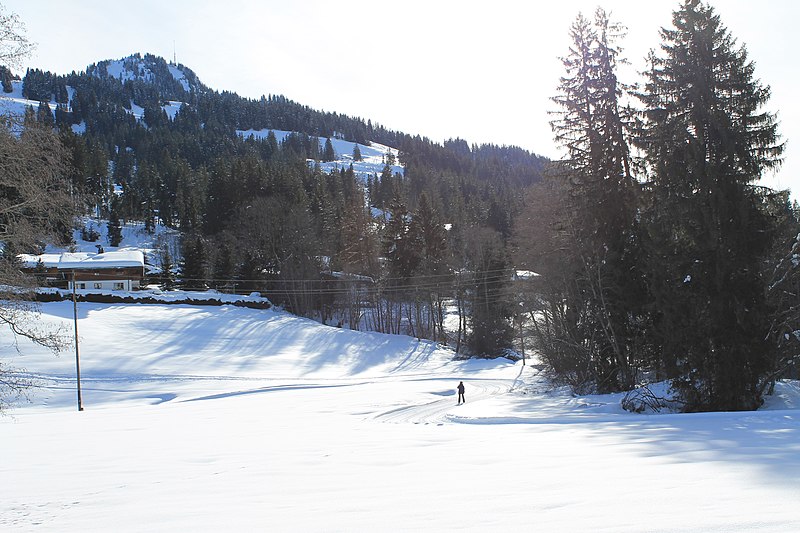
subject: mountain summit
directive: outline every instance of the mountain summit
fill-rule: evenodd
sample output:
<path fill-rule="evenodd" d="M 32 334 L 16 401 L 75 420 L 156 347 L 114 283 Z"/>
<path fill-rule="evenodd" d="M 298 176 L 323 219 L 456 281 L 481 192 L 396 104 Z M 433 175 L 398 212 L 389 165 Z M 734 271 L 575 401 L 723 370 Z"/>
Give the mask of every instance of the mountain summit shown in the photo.
<path fill-rule="evenodd" d="M 178 99 L 185 98 L 187 94 L 201 92 L 208 89 L 199 80 L 196 74 L 190 69 L 181 64 L 168 63 L 165 59 L 151 54 L 142 55 L 137 53 L 119 60 L 105 60 L 89 66 L 85 71 L 88 75 L 100 78 L 113 79 L 123 83 L 140 81 L 155 86 L 163 97 L 169 99 Z"/>

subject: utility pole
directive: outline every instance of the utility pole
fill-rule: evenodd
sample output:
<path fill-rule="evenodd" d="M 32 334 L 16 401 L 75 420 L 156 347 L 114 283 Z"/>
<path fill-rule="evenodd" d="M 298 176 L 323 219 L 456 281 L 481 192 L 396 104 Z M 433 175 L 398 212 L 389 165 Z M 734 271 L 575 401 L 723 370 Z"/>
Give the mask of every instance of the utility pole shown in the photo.
<path fill-rule="evenodd" d="M 518 314 L 517 319 L 519 325 L 520 335 L 520 339 L 522 356 L 523 366 L 526 365 L 525 346 L 522 316 Z"/>
<path fill-rule="evenodd" d="M 78 411 L 83 411 L 81 392 L 80 362 L 79 355 L 78 327 L 77 312 L 76 285 L 75 269 L 72 272 L 72 293 L 74 320 L 75 342 L 76 374 L 77 388 L 77 399 Z"/>

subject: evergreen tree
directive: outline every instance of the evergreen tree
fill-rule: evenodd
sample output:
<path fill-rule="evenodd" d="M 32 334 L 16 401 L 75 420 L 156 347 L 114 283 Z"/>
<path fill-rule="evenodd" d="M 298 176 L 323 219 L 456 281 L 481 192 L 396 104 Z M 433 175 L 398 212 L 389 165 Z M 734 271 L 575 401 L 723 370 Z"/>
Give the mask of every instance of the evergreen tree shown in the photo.
<path fill-rule="evenodd" d="M 426 276 L 447 274 L 446 258 L 447 250 L 446 233 L 438 213 L 434 208 L 427 194 L 423 193 L 420 198 L 411 223 L 417 229 L 411 230 L 419 239 L 420 264 L 416 272 Z"/>
<path fill-rule="evenodd" d="M 272 155 L 278 152 L 278 144 L 277 139 L 273 130 L 269 130 L 266 141 L 267 149 L 267 159 L 271 158 Z"/>
<path fill-rule="evenodd" d="M 372 221 L 367 207 L 364 203 L 362 190 L 358 187 L 358 193 L 352 196 L 348 201 L 341 220 L 340 236 L 341 242 L 341 249 L 337 255 L 337 262 L 342 270 L 346 272 L 370 276 L 375 276 L 378 268 L 376 238 L 372 225 Z"/>
<path fill-rule="evenodd" d="M 10 93 L 13 91 L 12 80 L 14 79 L 12 74 L 9 68 L 0 64 L 0 85 L 2 85 L 2 90 L 6 93 Z"/>
<path fill-rule="evenodd" d="M 168 244 L 164 243 L 158 249 L 161 270 L 160 279 L 160 285 L 162 290 L 172 290 L 175 286 L 175 275 L 174 271 L 175 267 L 173 255 L 170 251 Z"/>
<path fill-rule="evenodd" d="M 662 29 L 661 55 L 651 54 L 645 92 L 640 96 L 646 108 L 640 145 L 644 149 L 652 181 L 647 223 L 650 290 L 655 300 L 664 366 L 687 400 L 689 410 L 726 410 L 755 409 L 761 402 L 759 383 L 768 369 L 774 347 L 767 341 L 769 331 L 765 281 L 760 266 L 775 233 L 761 210 L 753 183 L 761 177 L 762 172 L 777 166 L 784 146 L 778 143 L 777 124 L 773 115 L 760 110 L 771 94 L 756 78 L 744 46 L 738 46 L 711 7 L 697 0 L 685 0 L 673 16 L 673 27 Z"/>
<path fill-rule="evenodd" d="M 206 283 L 208 276 L 208 259 L 206 255 L 205 244 L 204 239 L 199 235 L 191 235 L 184 238 L 182 249 L 183 249 L 183 257 L 180 265 L 181 281 L 184 288 L 188 290 L 201 290 L 206 288 Z"/>
<path fill-rule="evenodd" d="M 213 250 L 210 254 L 213 258 L 212 271 L 213 280 L 212 286 L 219 290 L 229 290 L 233 293 L 235 288 L 232 281 L 236 273 L 236 267 L 234 255 L 231 244 L 232 236 L 227 231 L 218 235 L 212 242 L 214 243 Z"/>
<path fill-rule="evenodd" d="M 54 120 L 53 113 L 47 101 L 40 101 L 39 103 L 36 117 L 38 122 L 43 125 L 48 127 L 52 127 L 55 125 Z"/>
<path fill-rule="evenodd" d="M 336 155 L 330 138 L 327 138 L 324 147 L 322 155 L 322 162 L 330 162 L 336 160 Z"/>
<path fill-rule="evenodd" d="M 68 132 L 72 123 L 72 115 L 68 110 L 66 104 L 58 104 L 55 110 L 55 125 L 60 131 L 64 132 Z"/>
<path fill-rule="evenodd" d="M 620 52 L 617 43 L 624 29 L 612 22 L 602 9 L 597 9 L 594 22 L 578 15 L 570 30 L 572 44 L 569 55 L 561 59 L 566 72 L 559 85 L 559 93 L 553 100 L 559 107 L 551 124 L 557 140 L 566 148 L 569 157 L 557 167 L 549 183 L 538 188 L 550 203 L 536 202 L 528 204 L 540 210 L 532 223 L 543 226 L 531 230 L 518 226 L 517 242 L 527 241 L 536 270 L 543 275 L 548 286 L 544 292 L 551 301 L 538 316 L 537 333 L 546 361 L 573 385 L 588 386 L 605 391 L 631 387 L 635 381 L 635 359 L 641 350 L 644 292 L 641 277 L 637 270 L 638 242 L 636 224 L 636 186 L 630 168 L 630 155 L 625 133 L 627 124 L 626 113 L 620 102 L 625 87 L 617 81 L 616 70 Z"/>
<path fill-rule="evenodd" d="M 354 161 L 362 161 L 363 159 L 359 145 L 357 143 L 354 145 L 352 157 Z"/>
<path fill-rule="evenodd" d="M 435 340 L 444 339 L 444 299 L 450 295 L 451 281 L 447 261 L 447 251 L 446 232 L 437 212 L 430 201 L 427 194 L 423 192 L 409 228 L 410 237 L 413 241 L 412 246 L 419 251 L 420 260 L 415 272 L 415 292 L 417 303 L 422 302 L 428 316 L 418 316 L 421 331 L 416 335 L 430 337 Z"/>
<path fill-rule="evenodd" d="M 387 259 L 388 277 L 392 279 L 394 286 L 406 286 L 413 275 L 420 261 L 420 251 L 417 246 L 418 242 L 410 231 L 410 216 L 407 207 L 399 198 L 395 198 L 390 205 L 388 210 L 390 218 L 384 229 L 383 240 L 384 253 Z"/>
<path fill-rule="evenodd" d="M 502 238 L 497 232 L 484 228 L 477 229 L 468 237 L 469 245 L 470 265 L 474 273 L 469 299 L 471 331 L 468 338 L 468 344 L 473 353 L 480 356 L 497 357 L 502 356 L 512 346 L 513 332 L 510 321 L 511 309 L 508 288 L 511 277 L 510 264 L 504 248 Z"/>
<path fill-rule="evenodd" d="M 122 238 L 122 230 L 120 221 L 119 210 L 121 200 L 116 197 L 112 200 L 108 223 L 107 236 L 109 245 L 113 247 L 117 247 L 120 245 Z"/>

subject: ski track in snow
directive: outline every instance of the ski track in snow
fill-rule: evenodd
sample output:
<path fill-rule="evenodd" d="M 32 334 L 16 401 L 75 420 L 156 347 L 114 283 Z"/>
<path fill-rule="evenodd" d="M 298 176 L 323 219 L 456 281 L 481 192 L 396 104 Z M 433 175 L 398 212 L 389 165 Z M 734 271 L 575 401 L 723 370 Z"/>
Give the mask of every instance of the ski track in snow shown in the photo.
<path fill-rule="evenodd" d="M 444 398 L 421 404 L 414 404 L 395 408 L 376 414 L 373 418 L 379 421 L 391 423 L 440 424 L 447 422 L 459 422 L 459 417 L 453 415 L 452 411 L 460 407 L 455 402 L 457 395 L 454 389 L 452 391 L 431 393 L 445 396 Z M 467 402 L 464 406 L 498 395 L 508 393 L 512 388 L 513 380 L 495 380 L 481 379 L 479 380 L 468 380 L 465 384 L 467 388 L 465 398 Z M 453 382 L 453 378 L 440 380 L 449 387 Z"/>
<path fill-rule="evenodd" d="M 457 394 L 455 389 L 447 389 L 443 392 L 431 392 L 444 398 L 423 403 L 416 403 L 383 411 L 373 416 L 374 420 L 390 423 L 438 424 L 451 423 L 475 423 L 479 421 L 469 415 L 463 416 L 459 413 L 459 409 L 474 405 L 488 399 L 515 393 L 522 388 L 542 398 L 548 395 L 548 386 L 543 376 L 543 365 L 522 366 L 518 375 L 513 379 L 465 379 L 466 391 L 465 395 L 466 403 L 461 405 L 456 404 Z M 448 387 L 453 384 L 453 377 L 432 380 Z M 530 371 L 534 372 L 527 376 L 523 375 Z"/>

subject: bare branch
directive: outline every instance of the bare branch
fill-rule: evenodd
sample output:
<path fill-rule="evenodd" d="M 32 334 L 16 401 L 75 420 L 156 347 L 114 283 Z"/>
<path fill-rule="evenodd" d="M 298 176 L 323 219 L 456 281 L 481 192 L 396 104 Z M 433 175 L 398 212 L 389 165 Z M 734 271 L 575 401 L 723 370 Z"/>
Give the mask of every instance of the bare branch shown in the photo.
<path fill-rule="evenodd" d="M 2 5 L 0 5 L 0 64 L 16 68 L 21 66 L 21 61 L 32 53 L 35 47 L 35 43 L 29 41 L 25 34 L 25 26 L 16 13 L 7 13 Z"/>

